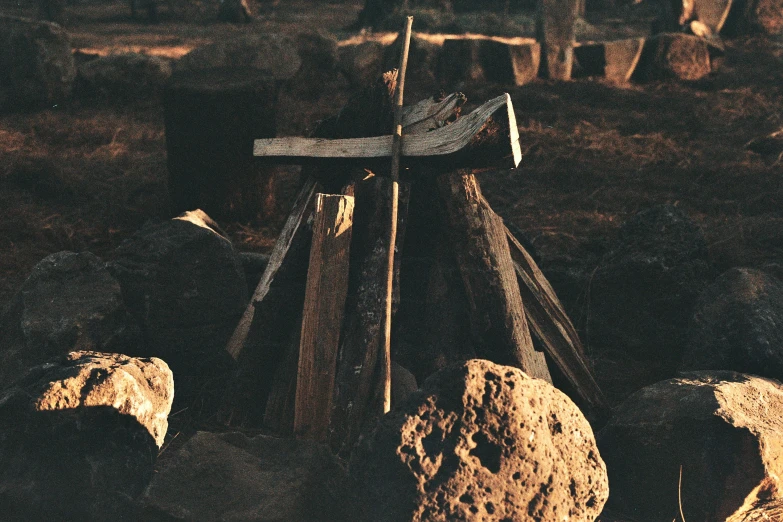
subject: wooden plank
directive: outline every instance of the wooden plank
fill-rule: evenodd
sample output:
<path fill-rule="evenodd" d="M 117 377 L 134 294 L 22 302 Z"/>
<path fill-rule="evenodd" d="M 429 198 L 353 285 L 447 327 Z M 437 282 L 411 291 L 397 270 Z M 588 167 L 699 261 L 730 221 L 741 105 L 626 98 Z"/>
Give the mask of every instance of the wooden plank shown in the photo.
<path fill-rule="evenodd" d="M 575 27 L 579 6 L 579 0 L 538 0 L 537 13 L 537 26 L 538 40 L 542 45 L 541 59 L 545 76 L 555 80 L 570 80 L 573 66 L 573 49 L 575 41 Z"/>
<path fill-rule="evenodd" d="M 552 382 L 543 353 L 534 349 L 506 236 L 506 230 L 501 218 L 494 213 L 484 200 L 474 174 L 458 172 L 441 176 L 438 180 L 440 196 L 448 215 L 449 232 L 470 306 L 471 324 L 477 355 L 497 363 L 518 367 L 533 377 Z"/>
<path fill-rule="evenodd" d="M 372 177 L 356 184 L 356 196 L 355 227 L 351 252 L 349 292 L 338 362 L 334 404 L 330 428 L 330 444 L 336 453 L 347 455 L 364 427 L 379 415 L 381 404 L 378 362 L 383 343 L 382 321 L 385 313 L 384 301 L 386 292 L 383 276 L 388 262 L 389 223 L 391 216 L 391 182 L 388 178 Z M 404 182 L 400 184 L 395 261 L 395 295 L 399 296 L 398 284 L 403 244 L 405 237 L 410 186 Z"/>
<path fill-rule="evenodd" d="M 489 101 L 466 116 L 460 118 L 455 122 L 428 132 L 409 135 L 402 145 L 402 156 L 415 158 L 456 156 L 472 165 L 471 158 L 478 155 L 478 160 L 483 163 L 498 159 L 496 164 L 516 167 L 522 159 L 517 126 L 510 96 L 505 94 Z M 270 158 L 297 163 L 304 158 L 335 159 L 343 160 L 391 157 L 393 136 L 387 135 L 365 138 L 332 139 L 292 137 L 255 140 L 253 154 L 258 157 Z"/>
<path fill-rule="evenodd" d="M 589 367 L 583 346 L 573 325 L 553 289 L 530 255 L 511 233 L 505 229 L 522 297 L 530 326 L 537 337 L 542 343 L 546 351 L 566 377 L 587 406 L 597 414 L 604 416 L 609 412 L 605 397 L 596 382 Z"/>
<path fill-rule="evenodd" d="M 331 409 L 338 347 L 348 285 L 349 255 L 353 223 L 354 198 L 349 196 L 317 194 L 316 206 L 300 342 L 294 422 L 294 432 L 297 437 L 322 441 L 326 439 Z"/>

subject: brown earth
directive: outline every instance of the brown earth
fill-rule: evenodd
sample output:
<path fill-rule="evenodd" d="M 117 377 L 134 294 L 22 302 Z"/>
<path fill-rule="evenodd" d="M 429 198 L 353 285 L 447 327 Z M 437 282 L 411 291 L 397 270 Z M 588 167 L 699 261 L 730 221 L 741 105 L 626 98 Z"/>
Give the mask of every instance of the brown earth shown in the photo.
<path fill-rule="evenodd" d="M 726 54 L 718 71 L 695 83 L 660 82 L 620 87 L 590 78 L 560 84 L 540 80 L 523 87 L 488 86 L 465 93 L 476 104 L 505 90 L 512 94 L 525 156 L 519 170 L 481 174 L 482 189 L 499 214 L 526 232 L 543 261 L 570 259 L 574 262 L 604 246 L 625 219 L 642 209 L 665 202 L 682 208 L 698 223 L 707 238 L 711 260 L 720 271 L 736 266 L 762 267 L 771 263 L 783 264 L 783 157 L 746 151 L 745 143 L 783 128 L 783 40 L 747 38 L 726 41 Z M 147 221 L 171 217 L 167 209 L 165 144 L 161 99 L 155 98 L 123 102 L 80 98 L 42 111 L 0 115 L 0 307 L 6 305 L 39 259 L 59 250 L 88 251 L 109 260 L 115 247 Z M 358 16 L 362 0 L 327 1 L 283 0 L 273 9 L 270 1 L 259 5 L 259 17 L 251 24 L 233 25 L 207 21 L 179 22 L 166 5 L 161 6 L 161 24 L 133 23 L 127 4 L 83 0 L 67 9 L 73 46 L 88 55 L 133 50 L 177 59 L 198 45 L 239 35 L 273 30 L 291 33 L 313 27 L 333 32 L 340 40 L 354 36 L 345 30 Z M 282 93 L 278 127 L 283 135 L 305 134 L 317 120 L 341 108 L 349 93 L 326 91 L 312 103 L 295 100 L 292 93 Z M 637 377 L 645 372 L 620 354 L 592 353 L 600 380 L 614 404 L 645 383 Z M 221 223 L 240 250 L 269 252 L 284 217 L 285 212 L 266 223 Z M 34 3 L 0 0 L 0 14 L 35 16 Z M 590 310 L 576 310 L 572 319 L 583 327 Z M 292 190 L 283 193 L 282 209 Z"/>

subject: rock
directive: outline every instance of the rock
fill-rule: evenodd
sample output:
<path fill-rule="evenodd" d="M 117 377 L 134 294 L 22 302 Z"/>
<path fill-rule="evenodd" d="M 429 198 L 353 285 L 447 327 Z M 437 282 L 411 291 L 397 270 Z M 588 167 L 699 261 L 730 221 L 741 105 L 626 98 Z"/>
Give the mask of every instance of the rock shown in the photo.
<path fill-rule="evenodd" d="M 689 318 L 698 295 L 710 277 L 706 243 L 701 231 L 682 210 L 668 205 L 662 205 L 640 212 L 621 227 L 618 238 L 595 270 L 589 288 L 590 332 L 588 343 L 596 346 L 622 349 L 635 358 L 677 363 L 684 347 Z"/>
<path fill-rule="evenodd" d="M 254 18 L 253 13 L 247 1 L 248 0 L 220 0 L 217 17 L 219 21 L 234 23 L 251 22 Z"/>
<path fill-rule="evenodd" d="M 69 35 L 59 26 L 52 23 L 8 16 L 0 16 L 0 111 L 18 107 L 27 108 L 59 103 L 70 96 L 76 73 Z"/>
<path fill-rule="evenodd" d="M 362 88 L 368 86 L 378 78 L 382 73 L 382 68 L 384 57 L 384 47 L 380 42 L 372 41 L 368 41 L 355 45 L 347 45 L 339 48 L 339 66 L 341 70 L 346 76 L 352 87 L 357 88 Z"/>
<path fill-rule="evenodd" d="M 381 521 L 500 520 L 594 520 L 601 511 L 608 494 L 606 470 L 595 445 L 591 427 L 577 408 L 566 396 L 544 381 L 531 378 L 517 369 L 475 359 L 443 369 L 425 381 L 421 391 L 412 395 L 407 402 L 382 418 L 375 430 L 360 443 L 351 460 L 350 474 L 358 493 L 358 502 L 365 520 Z"/>
<path fill-rule="evenodd" d="M 731 372 L 694 372 L 644 388 L 631 396 L 616 410 L 615 416 L 598 435 L 598 444 L 607 466 L 612 489 L 607 507 L 624 513 L 636 520 L 669 520 L 679 517 L 678 488 L 686 520 L 724 520 L 748 508 L 759 500 L 780 498 L 783 463 L 780 453 L 783 446 L 783 388 L 779 381 Z"/>
<path fill-rule="evenodd" d="M 396 407 L 406 401 L 411 394 L 418 390 L 418 386 L 417 381 L 413 373 L 399 364 L 395 361 L 391 361 L 391 393 L 392 407 Z"/>
<path fill-rule="evenodd" d="M 123 355 L 92 352 L 74 352 L 34 368 L 0 396 L 0 503 L 3 507 L 3 518 L 10 520 L 117 520 L 110 511 L 127 507 L 132 499 L 141 493 L 151 478 L 156 457 L 165 435 L 174 392 L 172 374 L 165 362 L 158 359 L 135 359 Z"/>
<path fill-rule="evenodd" d="M 681 366 L 682 371 L 705 370 L 730 370 L 783 380 L 783 284 L 775 278 L 761 271 L 747 268 L 734 268 L 725 273 L 701 294 L 695 309 L 689 334 L 689 341 Z"/>
<path fill-rule="evenodd" d="M 333 36 L 315 31 L 308 31 L 297 34 L 294 38 L 302 65 L 297 73 L 290 82 L 292 89 L 298 96 L 310 99 L 316 98 L 327 93 L 333 88 L 338 77 L 338 50 L 337 41 Z"/>
<path fill-rule="evenodd" d="M 175 67 L 175 71 L 196 71 L 208 69 L 250 69 L 266 72 L 276 79 L 283 80 L 292 78 L 299 70 L 302 64 L 295 42 L 287 36 L 275 33 L 246 35 L 220 41 L 197 48 L 181 58 Z"/>
<path fill-rule="evenodd" d="M 139 350 L 139 355 L 160 357 L 169 363 L 177 380 L 178 399 L 183 400 L 207 383 L 230 370 L 231 360 L 224 348 L 247 303 L 247 290 L 243 270 L 231 243 L 208 225 L 211 220 L 202 211 L 196 211 L 162 223 L 147 225 L 118 247 L 111 268 L 121 285 L 126 305 L 141 326 L 144 346 Z"/>
<path fill-rule="evenodd" d="M 773 36 L 783 34 L 783 0 L 735 0 L 726 25 L 732 34 L 760 33 Z"/>
<path fill-rule="evenodd" d="M 326 447 L 307 441 L 274 438 L 262 435 L 250 438 L 240 433 L 220 433 L 197 432 L 156 475 L 144 494 L 144 520 L 184 520 L 201 521 L 224 520 L 315 521 L 334 522 L 347 519 L 343 499 L 344 471 Z"/>
<path fill-rule="evenodd" d="M 138 98 L 160 93 L 172 74 L 171 64 L 166 60 L 159 57 L 135 53 L 126 53 L 101 57 L 87 62 L 79 66 L 79 79 L 89 93 L 97 93 L 107 96 L 126 98 Z"/>
<path fill-rule="evenodd" d="M 31 274 L 11 301 L 0 319 L 0 389 L 8 385 L 28 369 L 53 357 L 63 355 L 71 351 L 84 350 L 115 352 L 134 351 L 140 341 L 139 329 L 125 307 L 119 283 L 110 273 L 105 263 L 91 253 L 60 252 L 46 257 L 34 267 Z"/>
<path fill-rule="evenodd" d="M 707 42 L 702 38 L 682 33 L 662 33 L 647 39 L 638 67 L 639 77 L 644 80 L 661 80 L 672 78 L 688 81 L 698 80 L 708 75 L 711 71 L 710 55 Z"/>

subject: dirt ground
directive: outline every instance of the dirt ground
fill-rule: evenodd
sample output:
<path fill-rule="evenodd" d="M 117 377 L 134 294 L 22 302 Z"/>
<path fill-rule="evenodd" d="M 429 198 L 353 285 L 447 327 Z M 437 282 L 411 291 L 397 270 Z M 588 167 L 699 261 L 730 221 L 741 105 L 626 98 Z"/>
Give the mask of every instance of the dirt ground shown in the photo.
<path fill-rule="evenodd" d="M 663 82 L 618 87 L 593 78 L 561 83 L 540 80 L 525 86 L 488 86 L 465 93 L 476 103 L 504 91 L 512 93 L 525 158 L 518 170 L 482 174 L 482 188 L 497 212 L 525 232 L 545 263 L 554 259 L 575 261 L 609 241 L 619 225 L 636 211 L 665 202 L 682 208 L 703 228 L 713 262 L 720 271 L 735 266 L 764 267 L 783 275 L 783 156 L 757 154 L 744 148 L 750 140 L 783 128 L 783 40 L 749 37 L 726 41 L 726 54 L 719 70 L 698 83 Z M 60 250 L 89 250 L 109 260 L 113 249 L 146 221 L 168 218 L 165 140 L 160 98 L 131 101 L 77 98 L 67 103 L 35 112 L 0 115 L 0 306 L 5 305 L 39 259 Z M 170 4 L 161 9 L 161 23 L 153 25 L 131 21 L 127 4 L 83 0 L 68 8 L 73 47 L 91 55 L 133 50 L 175 59 L 199 45 L 244 33 L 295 32 L 314 27 L 331 32 L 341 40 L 353 36 L 345 28 L 355 21 L 362 4 L 359 0 L 324 2 L 282 0 L 276 8 L 263 3 L 257 21 L 239 26 L 207 21 L 188 23 L 178 21 Z M 346 99 L 347 92 L 327 92 L 307 104 L 283 95 L 282 134 L 304 133 L 318 119 L 335 112 Z M 288 208 L 283 201 L 280 216 L 265 223 L 222 223 L 240 250 L 269 251 Z M 0 13 L 34 16 L 33 4 L 2 0 Z"/>

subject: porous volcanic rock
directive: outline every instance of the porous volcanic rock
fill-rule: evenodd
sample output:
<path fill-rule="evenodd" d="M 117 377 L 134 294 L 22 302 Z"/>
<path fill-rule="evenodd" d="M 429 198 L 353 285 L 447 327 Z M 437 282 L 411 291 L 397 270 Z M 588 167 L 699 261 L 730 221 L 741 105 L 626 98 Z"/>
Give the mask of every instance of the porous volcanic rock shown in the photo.
<path fill-rule="evenodd" d="M 590 330 L 589 342 L 597 346 L 623 349 L 633 357 L 651 360 L 671 360 L 674 365 L 679 361 L 685 343 L 688 321 L 699 292 L 705 287 L 711 273 L 707 258 L 706 242 L 700 230 L 682 210 L 669 205 L 661 205 L 641 212 L 622 225 L 616 240 L 593 273 L 589 289 Z"/>
<path fill-rule="evenodd" d="M 135 321 L 128 312 L 124 304 L 119 283 L 110 273 L 104 262 L 91 253 L 59 252 L 46 257 L 35 266 L 0 318 L 0 388 L 7 386 L 31 367 L 40 364 L 53 357 L 77 350 L 123 352 L 136 350 L 140 340 L 140 333 Z"/>
<path fill-rule="evenodd" d="M 722 275 L 700 295 L 695 311 L 689 335 L 689 341 L 680 369 L 684 371 L 703 370 L 730 370 L 783 380 L 783 284 L 775 278 L 761 271 L 748 268 L 733 268 Z"/>
<path fill-rule="evenodd" d="M 126 98 L 135 98 L 161 92 L 163 87 L 172 75 L 171 63 L 163 58 L 136 53 L 124 53 L 101 57 L 87 62 L 79 66 L 78 72 L 81 84 L 90 93 L 96 93 Z"/>
<path fill-rule="evenodd" d="M 246 284 L 242 266 L 230 242 L 208 224 L 215 223 L 202 211 L 192 211 L 172 220 L 145 226 L 115 250 L 115 259 L 110 266 L 120 283 L 127 308 L 140 324 L 143 337 L 143 345 L 137 355 L 159 357 L 167 361 L 174 373 L 180 398 L 188 397 L 199 387 L 212 378 L 223 374 L 230 369 L 230 358 L 224 348 L 248 301 Z"/>
<path fill-rule="evenodd" d="M 223 40 L 194 49 L 179 60 L 175 67 L 175 72 L 184 71 L 193 71 L 209 69 L 249 69 L 263 71 L 280 80 L 290 79 L 298 72 L 302 64 L 295 41 L 290 37 L 275 33 L 246 35 Z"/>
<path fill-rule="evenodd" d="M 607 506 L 636 520 L 669 520 L 679 517 L 678 489 L 686 520 L 723 520 L 747 509 L 757 501 L 780 498 L 783 473 L 783 386 L 775 380 L 732 372 L 715 371 L 687 373 L 642 389 L 631 396 L 616 410 L 615 416 L 598 435 L 598 444 L 609 471 L 611 495 Z"/>
<path fill-rule="evenodd" d="M 128 509 L 132 499 L 141 493 L 152 476 L 154 462 L 165 435 L 174 392 L 172 374 L 165 362 L 158 359 L 135 359 L 123 355 L 92 352 L 74 352 L 31 369 L 20 381 L 0 394 L 0 502 L 5 520 L 116 520 L 117 510 Z"/>
<path fill-rule="evenodd" d="M 404 404 L 382 418 L 375 430 L 362 441 L 351 459 L 350 474 L 358 493 L 357 505 L 364 520 L 383 521 L 498 520 L 595 520 L 608 496 L 606 469 L 596 447 L 591 427 L 577 408 L 566 396 L 544 381 L 531 378 L 517 369 L 475 359 L 445 368 L 432 376 Z"/>
<path fill-rule="evenodd" d="M 688 81 L 698 80 L 708 75 L 711 71 L 710 53 L 707 41 L 703 38 L 683 33 L 662 33 L 646 40 L 640 63 L 637 67 L 638 77 L 644 80 L 661 80 L 671 78 Z"/>
<path fill-rule="evenodd" d="M 317 521 L 334 522 L 351 519 L 346 517 L 344 495 L 345 472 L 326 447 L 312 442 L 277 438 L 261 435 L 252 438 L 240 433 L 217 433 L 198 432 L 161 469 L 150 484 L 142 500 L 144 506 L 144 520 L 181 520 L 202 521 L 225 520 L 256 520 L 313 522 Z"/>
<path fill-rule="evenodd" d="M 54 23 L 8 16 L 0 16 L 0 110 L 16 107 L 26 108 L 58 103 L 70 96 L 76 74 L 76 70 L 69 37 L 66 31 Z"/>

